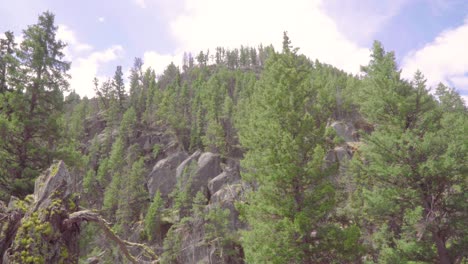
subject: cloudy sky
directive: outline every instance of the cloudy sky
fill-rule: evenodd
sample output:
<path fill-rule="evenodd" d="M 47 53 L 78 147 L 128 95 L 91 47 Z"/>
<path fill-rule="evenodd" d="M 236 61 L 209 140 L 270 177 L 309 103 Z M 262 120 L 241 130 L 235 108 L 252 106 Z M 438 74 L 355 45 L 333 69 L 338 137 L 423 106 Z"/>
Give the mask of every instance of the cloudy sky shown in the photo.
<path fill-rule="evenodd" d="M 360 65 L 368 64 L 370 48 L 374 39 L 380 40 L 386 49 L 395 51 L 399 65 L 403 70 L 404 76 L 410 78 L 418 68 L 424 73 L 430 86 L 435 86 L 439 81 L 456 88 L 468 100 L 468 0 L 290 0 L 286 1 L 268 0 L 94 0 L 67 1 L 45 0 L 0 0 L 0 31 L 13 30 L 18 36 L 23 29 L 37 21 L 37 15 L 47 10 L 56 14 L 56 23 L 59 27 L 58 36 L 69 44 L 66 50 L 67 58 L 72 61 L 70 86 L 82 95 L 93 96 L 92 79 L 96 76 L 102 79 L 112 75 L 116 65 L 122 65 L 127 73 L 135 57 L 143 58 L 146 66 L 151 66 L 158 72 L 162 72 L 165 66 L 172 61 L 179 65 L 181 61 L 181 54 L 185 51 L 194 53 L 219 46 L 235 48 L 244 45 L 256 46 L 261 43 L 281 48 L 282 31 L 288 31 L 292 44 L 309 57 L 334 65 L 349 72 L 358 73 Z"/>

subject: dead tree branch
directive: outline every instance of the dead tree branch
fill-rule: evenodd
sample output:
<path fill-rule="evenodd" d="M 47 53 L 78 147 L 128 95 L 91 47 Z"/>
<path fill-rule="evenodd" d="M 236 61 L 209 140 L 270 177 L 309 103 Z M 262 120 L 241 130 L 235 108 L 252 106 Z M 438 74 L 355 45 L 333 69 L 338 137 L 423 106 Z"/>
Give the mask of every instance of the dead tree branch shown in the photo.
<path fill-rule="evenodd" d="M 70 214 L 68 219 L 64 220 L 64 225 L 71 228 L 75 224 L 79 224 L 84 221 L 93 222 L 97 223 L 104 232 L 106 236 L 115 242 L 119 247 L 122 252 L 125 256 L 130 262 L 135 264 L 140 263 L 135 257 L 131 255 L 127 247 L 128 246 L 140 247 L 141 248 L 150 255 L 153 259 L 152 263 L 158 263 L 158 257 L 150 248 L 145 245 L 131 242 L 124 240 L 120 238 L 111 230 L 110 225 L 107 221 L 98 214 L 94 212 L 87 210 L 83 210 Z"/>

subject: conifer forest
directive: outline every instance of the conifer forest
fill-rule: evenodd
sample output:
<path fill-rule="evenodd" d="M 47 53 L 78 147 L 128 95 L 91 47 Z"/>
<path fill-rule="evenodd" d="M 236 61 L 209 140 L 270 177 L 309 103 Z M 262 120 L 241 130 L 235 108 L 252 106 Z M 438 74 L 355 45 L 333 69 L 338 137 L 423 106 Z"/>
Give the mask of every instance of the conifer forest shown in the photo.
<path fill-rule="evenodd" d="M 277 37 L 283 43 L 280 49 L 266 43 L 255 46 L 225 47 L 184 54 L 182 61 L 169 64 L 160 74 L 136 57 L 130 70 L 116 65 L 114 74 L 93 80 L 94 97 L 81 96 L 69 87 L 71 61 L 64 54 L 67 44 L 58 38 L 54 13 L 44 12 L 18 36 L 10 30 L 0 37 L 0 263 L 305 263 L 440 263 L 445 264 L 468 263 L 468 108 L 457 90 L 445 84 L 430 88 L 422 71 L 416 71 L 411 79 L 403 77 L 395 53 L 376 40 L 370 48 L 370 59 L 356 75 L 304 55 L 286 31 Z"/>

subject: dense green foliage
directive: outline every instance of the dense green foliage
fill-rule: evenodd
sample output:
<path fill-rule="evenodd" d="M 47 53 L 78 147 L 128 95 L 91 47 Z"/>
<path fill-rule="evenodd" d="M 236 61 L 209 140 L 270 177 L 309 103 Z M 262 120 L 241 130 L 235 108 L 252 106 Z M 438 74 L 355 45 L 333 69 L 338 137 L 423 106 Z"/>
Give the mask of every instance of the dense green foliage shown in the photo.
<path fill-rule="evenodd" d="M 373 258 L 395 263 L 405 263 L 411 261 L 421 262 L 456 263 L 461 260 L 466 243 L 467 230 L 464 224 L 468 215 L 466 209 L 466 177 L 467 173 L 466 158 L 468 154 L 466 130 L 466 108 L 460 103 L 447 105 L 445 97 L 454 96 L 453 102 L 461 102 L 450 89 L 439 85 L 437 96 L 441 99 L 437 102 L 428 92 L 423 75 L 418 71 L 411 83 L 400 78 L 392 53 L 386 53 L 379 43 L 375 43 L 371 63 L 363 69 L 367 75 L 364 80 L 363 88 L 369 97 L 361 102 L 362 112 L 375 127 L 372 134 L 364 138 L 364 146 L 360 149 L 361 157 L 356 179 L 361 183 L 357 194 L 361 203 L 357 204 L 362 211 L 361 219 L 372 223 L 374 231 L 369 234 Z"/>
<path fill-rule="evenodd" d="M 204 237 L 196 242 L 221 262 L 276 263 L 461 263 L 466 260 L 468 230 L 466 226 L 467 212 L 467 110 L 460 96 L 451 88 L 440 84 L 432 95 L 421 72 L 416 72 L 413 80 L 402 79 L 393 52 L 386 52 L 379 42 L 374 43 L 371 60 L 362 70 L 362 76 L 354 76 L 300 54 L 285 32 L 281 53 L 270 46 L 246 47 L 230 50 L 219 47 L 213 53 L 185 54 L 181 68 L 171 63 L 159 77 L 151 68 L 143 69 L 143 60 L 136 58 L 130 72 L 127 94 L 122 66 L 117 66 L 113 77 L 104 82 L 93 81 L 96 98 L 82 98 L 72 90 L 66 97 L 68 62 L 62 61 L 65 44 L 55 39 L 54 15 L 44 12 L 37 23 L 24 30 L 24 40 L 18 45 L 10 31 L 0 43 L 0 200 L 8 200 L 11 195 L 22 197 L 32 192 L 34 178 L 55 159 L 63 159 L 82 182 L 81 205 L 100 212 L 114 224 L 113 229 L 120 236 L 146 243 L 157 250 L 163 263 L 179 263 L 187 261 L 181 257 L 182 245 L 194 229 L 202 230 Z M 149 197 L 148 175 L 155 164 L 175 151 L 192 153 L 198 150 L 219 154 L 224 166 L 240 161 L 242 179 L 229 191 L 238 193 L 234 207 L 210 201 L 214 195 L 205 189 L 192 190 L 197 171 L 197 161 L 193 160 L 179 173 L 170 194 L 156 191 L 154 197 Z M 97 249 L 110 246 L 92 227 L 85 225 L 82 231 L 81 257 L 102 254 Z M 101 257 L 105 263 L 123 262 L 115 247 Z M 354 130 L 346 139 L 333 127 L 334 123 L 350 125 Z M 242 225 L 233 226 L 234 212 L 239 213 Z"/>
<path fill-rule="evenodd" d="M 335 189 L 331 178 L 336 168 L 323 166 L 326 151 L 332 147 L 325 141 L 325 128 L 332 111 L 330 93 L 324 83 L 315 76 L 316 69 L 306 58 L 291 51 L 286 35 L 282 54 L 275 53 L 268 61 L 260 79 L 257 83 L 250 99 L 249 116 L 242 120 L 240 133 L 242 145 L 248 150 L 242 164 L 248 171 L 242 177 L 255 186 L 241 210 L 251 228 L 243 233 L 243 243 L 247 262 L 288 263 L 323 263 L 355 260 L 354 254 L 359 254 L 358 245 L 359 230 L 356 237 L 350 230 L 355 227 L 343 228 L 333 220 L 333 211 L 335 204 Z M 348 243 L 343 251 L 338 251 L 336 241 L 349 233 L 353 238 L 344 237 Z"/>
<path fill-rule="evenodd" d="M 54 158 L 59 156 L 57 152 L 61 138 L 63 96 L 62 92 L 66 90 L 68 86 L 66 73 L 70 66 L 68 62 L 63 61 L 63 49 L 66 45 L 56 39 L 57 28 L 54 24 L 54 15 L 47 12 L 40 16 L 37 24 L 28 27 L 23 33 L 24 39 L 18 48 L 11 32 L 7 32 L 6 39 L 1 40 L 1 78 L 2 86 L 0 90 L 0 135 L 2 139 L 0 146 L 0 196 L 5 197 L 6 193 L 22 197 L 32 192 L 33 182 L 42 170 L 49 166 Z"/>

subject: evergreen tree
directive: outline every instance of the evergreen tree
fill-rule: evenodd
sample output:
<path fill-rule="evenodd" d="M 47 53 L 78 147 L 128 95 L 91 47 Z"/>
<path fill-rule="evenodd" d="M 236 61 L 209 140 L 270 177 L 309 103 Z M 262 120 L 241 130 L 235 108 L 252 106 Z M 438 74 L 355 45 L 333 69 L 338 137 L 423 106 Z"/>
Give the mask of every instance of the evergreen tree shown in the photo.
<path fill-rule="evenodd" d="M 23 33 L 24 39 L 16 53 L 20 66 L 13 70 L 8 72 L 15 75 L 6 77 L 14 79 L 13 86 L 8 88 L 12 92 L 2 95 L 2 105 L 10 110 L 0 112 L 0 130 L 4 140 L 0 146 L 0 152 L 2 157 L 1 188 L 10 194 L 23 197 L 32 191 L 34 178 L 52 162 L 53 158 L 57 156 L 56 149 L 61 130 L 59 119 L 63 105 L 63 96 L 62 92 L 68 89 L 67 72 L 70 66 L 68 62 L 63 61 L 63 53 L 64 43 L 56 39 L 57 28 L 54 24 L 54 15 L 48 11 L 39 16 L 38 23 L 27 28 Z M 11 59 L 13 45 L 11 41 L 7 41 L 6 49 Z"/>
<path fill-rule="evenodd" d="M 112 83 L 118 102 L 121 111 L 122 110 L 124 109 L 125 93 L 125 87 L 123 77 L 122 67 L 117 65 L 116 69 Z"/>
<path fill-rule="evenodd" d="M 145 217 L 145 231 L 149 241 L 151 241 L 156 238 L 161 240 L 161 215 L 163 207 L 164 204 L 159 191 L 157 191 L 151 203 L 147 213 Z"/>
<path fill-rule="evenodd" d="M 253 186 L 254 190 L 248 194 L 246 203 L 240 206 L 241 214 L 248 222 L 250 228 L 242 233 L 242 243 L 247 262 L 284 263 L 327 263 L 341 259 L 350 261 L 356 259 L 355 254 L 359 253 L 357 244 L 359 236 L 355 235 L 342 239 L 346 234 L 347 228 L 341 228 L 330 221 L 329 217 L 334 207 L 335 199 L 335 192 L 330 176 L 334 169 L 324 167 L 324 158 L 327 148 L 324 142 L 325 126 L 329 113 L 324 106 L 323 93 L 324 87 L 316 86 L 311 78 L 312 64 L 303 56 L 299 56 L 290 51 L 282 54 L 272 54 L 261 77 L 254 90 L 248 111 L 248 116 L 240 127 L 240 137 L 243 147 L 247 149 L 242 165 L 247 170 L 241 176 Z M 348 250 L 337 253 L 336 239 L 349 240 Z"/>
<path fill-rule="evenodd" d="M 417 72 L 412 83 L 400 79 L 393 54 L 385 52 L 380 43 L 376 42 L 373 50 L 372 59 L 369 65 L 363 68 L 367 74 L 364 87 L 369 96 L 362 103 L 363 114 L 374 124 L 375 131 L 364 139 L 364 146 L 360 149 L 361 165 L 356 175 L 364 189 L 358 189 L 356 193 L 362 193 L 361 216 L 364 221 L 370 221 L 372 225 L 370 242 L 375 250 L 372 254 L 374 258 L 386 263 L 422 262 L 429 263 L 457 263 L 464 257 L 461 249 L 466 247 L 467 230 L 462 223 L 467 216 L 465 207 L 460 202 L 465 198 L 467 166 L 464 160 L 468 153 L 466 133 L 466 111 L 462 110 L 454 113 L 447 112 L 442 98 L 442 107 L 438 107 L 434 99 L 428 94 L 422 74 Z"/>
<path fill-rule="evenodd" d="M 142 59 L 138 58 L 135 58 L 133 67 L 132 67 L 130 75 L 130 104 L 136 111 L 138 116 L 141 117 L 142 114 L 144 110 L 145 104 L 141 104 L 140 99 L 143 95 L 144 90 L 143 83 L 143 74 L 142 69 L 143 63 Z"/>
<path fill-rule="evenodd" d="M 139 220 L 140 214 L 143 208 L 144 201 L 147 199 L 148 194 L 144 188 L 145 178 L 144 158 L 141 157 L 131 165 L 131 169 L 130 169 L 127 177 L 121 177 L 121 183 L 118 195 L 118 208 L 116 212 L 116 217 L 119 224 L 125 233 L 127 233 L 129 229 L 129 223 Z"/>
<path fill-rule="evenodd" d="M 283 41 L 282 45 L 283 49 L 282 48 L 283 53 L 287 53 L 291 52 L 291 42 L 287 34 L 287 31 L 284 31 L 283 34 Z"/>
<path fill-rule="evenodd" d="M 16 50 L 16 45 L 13 32 L 7 31 L 4 39 L 0 39 L 0 95 L 8 91 L 13 91 L 13 88 L 10 88 L 11 82 L 15 75 L 15 71 L 17 70 L 18 65 L 18 61 L 15 56 Z"/>

